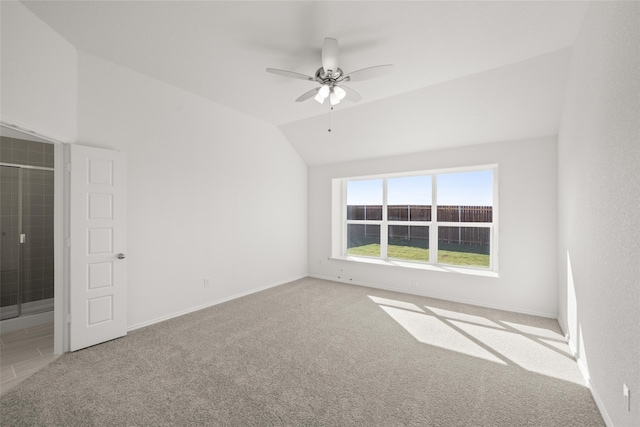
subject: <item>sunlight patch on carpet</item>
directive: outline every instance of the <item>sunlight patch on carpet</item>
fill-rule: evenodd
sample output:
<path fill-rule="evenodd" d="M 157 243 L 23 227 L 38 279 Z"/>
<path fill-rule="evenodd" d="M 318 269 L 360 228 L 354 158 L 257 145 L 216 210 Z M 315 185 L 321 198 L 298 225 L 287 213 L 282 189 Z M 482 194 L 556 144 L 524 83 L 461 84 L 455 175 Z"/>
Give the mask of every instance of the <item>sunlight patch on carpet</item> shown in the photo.
<path fill-rule="evenodd" d="M 472 315 L 470 314 L 452 311 L 434 307 L 430 306 L 426 306 L 427 309 L 433 312 L 439 316 L 445 317 L 451 319 L 459 320 L 476 324 L 480 325 L 493 327 L 501 329 L 504 329 L 504 327 L 484 317 Z"/>
<path fill-rule="evenodd" d="M 501 331 L 468 324 L 461 322 L 451 321 L 458 327 L 526 370 L 581 385 L 585 385 L 582 377 L 573 358 L 537 339 L 509 331 Z"/>
<path fill-rule="evenodd" d="M 405 309 L 418 312 L 424 313 L 424 310 L 423 310 L 415 304 L 401 301 L 372 296 L 368 296 L 372 301 L 378 304 L 388 306 Z"/>
<path fill-rule="evenodd" d="M 497 363 L 506 365 L 506 362 L 497 357 L 489 351 L 458 332 L 437 318 L 428 314 L 418 313 L 398 308 L 385 306 L 380 306 L 387 314 L 397 322 L 419 342 L 430 345 Z"/>
<path fill-rule="evenodd" d="M 501 364 L 517 366 L 528 371 L 585 386 L 585 383 L 562 335 L 553 329 L 517 323 L 511 320 L 491 319 L 481 316 L 425 305 L 426 312 L 413 303 L 371 296 L 367 296 L 417 340 L 422 343 Z"/>

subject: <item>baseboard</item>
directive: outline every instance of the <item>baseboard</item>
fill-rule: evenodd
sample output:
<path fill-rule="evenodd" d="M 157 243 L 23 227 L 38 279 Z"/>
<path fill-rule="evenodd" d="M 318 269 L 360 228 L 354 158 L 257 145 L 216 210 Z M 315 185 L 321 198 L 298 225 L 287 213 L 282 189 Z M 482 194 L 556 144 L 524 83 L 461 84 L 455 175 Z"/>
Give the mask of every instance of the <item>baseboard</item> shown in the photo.
<path fill-rule="evenodd" d="M 233 295 L 184 310 L 179 311 L 147 321 L 126 327 L 128 332 L 158 323 L 177 317 L 194 312 L 245 296 L 278 286 L 297 280 L 307 277 L 307 275 L 301 275 L 303 276 L 296 277 L 273 283 L 245 292 Z"/>
<path fill-rule="evenodd" d="M 517 309 L 495 305 L 486 304 L 471 300 L 454 298 L 425 292 L 415 291 L 411 289 L 403 288 L 395 288 L 374 284 L 348 280 L 343 280 L 333 277 L 309 274 L 309 277 L 343 283 L 397 292 L 443 300 L 453 302 L 498 310 L 549 318 L 553 319 L 557 319 L 557 314 L 539 312 Z"/>
<path fill-rule="evenodd" d="M 577 350 L 573 341 L 569 337 L 565 330 L 564 332 L 569 348 L 574 358 L 575 359 L 586 384 L 590 391 L 599 410 L 604 422 L 607 427 L 615 427 L 607 411 L 605 406 L 596 389 L 590 379 L 590 375 L 587 368 L 578 354 Z"/>

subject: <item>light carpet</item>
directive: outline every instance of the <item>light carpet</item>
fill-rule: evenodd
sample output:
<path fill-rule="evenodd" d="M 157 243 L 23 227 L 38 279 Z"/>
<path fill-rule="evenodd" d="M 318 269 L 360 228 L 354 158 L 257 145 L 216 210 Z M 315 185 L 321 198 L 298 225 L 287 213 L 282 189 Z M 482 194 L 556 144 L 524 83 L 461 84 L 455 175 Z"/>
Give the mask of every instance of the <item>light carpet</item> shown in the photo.
<path fill-rule="evenodd" d="M 131 332 L 126 337 L 65 355 L 0 399 L 0 424 L 7 426 L 475 426 L 604 426 L 603 421 L 589 390 L 585 386 L 555 320 L 483 308 L 316 279 L 306 278 Z"/>

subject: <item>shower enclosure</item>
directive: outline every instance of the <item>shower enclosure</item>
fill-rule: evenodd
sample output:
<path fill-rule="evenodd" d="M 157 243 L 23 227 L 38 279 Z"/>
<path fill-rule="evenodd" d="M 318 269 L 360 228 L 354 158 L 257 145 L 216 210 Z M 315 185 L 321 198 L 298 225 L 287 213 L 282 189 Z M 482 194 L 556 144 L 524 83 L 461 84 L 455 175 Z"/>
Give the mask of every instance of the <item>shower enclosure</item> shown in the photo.
<path fill-rule="evenodd" d="M 54 152 L 53 145 L 2 136 L 0 142 L 0 320 L 23 316 L 53 310 L 54 274 Z"/>

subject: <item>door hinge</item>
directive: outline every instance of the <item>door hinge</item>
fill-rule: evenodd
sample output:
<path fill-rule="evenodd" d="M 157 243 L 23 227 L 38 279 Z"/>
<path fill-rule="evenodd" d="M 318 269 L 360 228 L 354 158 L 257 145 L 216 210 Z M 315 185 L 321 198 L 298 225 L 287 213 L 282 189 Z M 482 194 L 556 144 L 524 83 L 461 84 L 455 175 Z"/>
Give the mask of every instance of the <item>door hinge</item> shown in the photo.
<path fill-rule="evenodd" d="M 65 171 L 69 173 L 72 171 L 72 163 L 66 163 L 65 166 Z"/>
<path fill-rule="evenodd" d="M 26 240 L 26 234 L 20 234 L 20 244 L 24 244 Z"/>
<path fill-rule="evenodd" d="M 69 238 L 65 238 L 65 247 L 70 248 L 71 246 L 71 239 Z"/>

